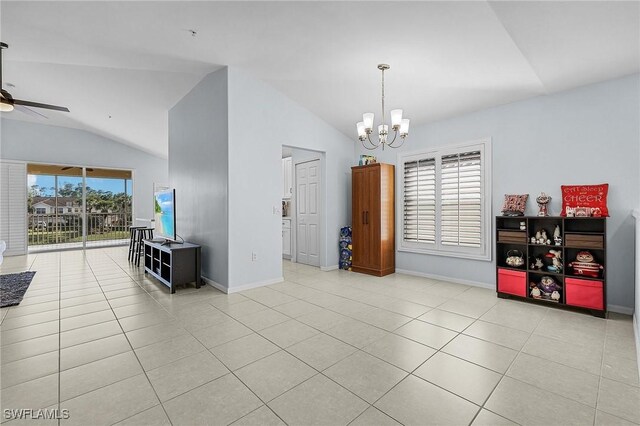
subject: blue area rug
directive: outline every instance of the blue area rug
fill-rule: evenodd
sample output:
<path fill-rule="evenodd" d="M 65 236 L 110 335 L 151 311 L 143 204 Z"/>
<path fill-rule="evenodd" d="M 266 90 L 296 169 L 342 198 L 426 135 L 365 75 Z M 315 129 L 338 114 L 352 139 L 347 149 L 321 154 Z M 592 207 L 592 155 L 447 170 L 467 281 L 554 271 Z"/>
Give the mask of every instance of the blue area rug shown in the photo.
<path fill-rule="evenodd" d="M 0 275 L 0 308 L 18 305 L 22 300 L 36 272 L 34 271 L 28 271 L 28 272 Z"/>

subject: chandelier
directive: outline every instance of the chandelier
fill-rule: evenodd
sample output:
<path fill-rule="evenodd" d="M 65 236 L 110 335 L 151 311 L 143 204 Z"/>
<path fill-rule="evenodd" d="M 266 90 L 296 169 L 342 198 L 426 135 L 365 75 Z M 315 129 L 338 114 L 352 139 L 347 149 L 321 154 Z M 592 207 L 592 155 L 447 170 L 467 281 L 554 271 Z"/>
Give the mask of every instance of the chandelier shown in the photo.
<path fill-rule="evenodd" d="M 371 140 L 371 134 L 373 130 L 374 118 L 374 113 L 363 113 L 363 121 L 357 123 L 357 127 L 358 137 L 364 147 L 370 150 L 373 150 L 381 146 L 383 150 L 387 146 L 393 148 L 398 148 L 404 144 L 405 139 L 408 134 L 410 120 L 401 118 L 403 111 L 400 109 L 390 110 L 391 120 L 391 129 L 395 132 L 392 140 L 388 141 L 389 133 L 389 127 L 385 122 L 385 104 L 384 81 L 384 72 L 391 67 L 386 64 L 379 64 L 377 68 L 382 72 L 382 81 L 381 85 L 382 91 L 382 118 L 381 123 L 378 127 L 378 139 L 377 143 Z M 394 145 L 399 135 L 401 143 Z"/>

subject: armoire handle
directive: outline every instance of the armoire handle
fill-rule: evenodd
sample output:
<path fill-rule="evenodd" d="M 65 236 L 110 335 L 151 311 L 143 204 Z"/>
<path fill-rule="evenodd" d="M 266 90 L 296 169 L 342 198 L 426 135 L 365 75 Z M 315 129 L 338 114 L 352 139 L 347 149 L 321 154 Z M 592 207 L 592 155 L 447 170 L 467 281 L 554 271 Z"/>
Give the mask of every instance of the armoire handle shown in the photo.
<path fill-rule="evenodd" d="M 362 214 L 362 224 L 366 224 L 365 219 L 365 211 L 363 211 Z"/>
<path fill-rule="evenodd" d="M 368 217 L 369 217 L 369 213 L 370 212 L 366 211 L 366 224 L 369 224 Z"/>

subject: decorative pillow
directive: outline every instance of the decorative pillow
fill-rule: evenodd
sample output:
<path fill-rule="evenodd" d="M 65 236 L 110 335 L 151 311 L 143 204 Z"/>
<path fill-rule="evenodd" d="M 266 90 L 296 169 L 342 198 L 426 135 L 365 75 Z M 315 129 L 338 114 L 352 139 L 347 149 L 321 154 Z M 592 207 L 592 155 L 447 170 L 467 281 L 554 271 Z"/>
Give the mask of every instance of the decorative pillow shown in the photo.
<path fill-rule="evenodd" d="M 561 216 L 567 216 L 567 209 L 575 212 L 576 207 L 585 208 L 592 215 L 597 216 L 608 217 L 609 215 L 607 206 L 608 184 L 602 184 L 598 185 L 561 185 L 562 197 L 562 209 Z"/>
<path fill-rule="evenodd" d="M 517 195 L 511 195 L 505 194 L 505 197 L 502 209 L 502 215 L 516 215 L 520 216 L 525 214 L 526 206 L 528 200 L 529 194 Z"/>

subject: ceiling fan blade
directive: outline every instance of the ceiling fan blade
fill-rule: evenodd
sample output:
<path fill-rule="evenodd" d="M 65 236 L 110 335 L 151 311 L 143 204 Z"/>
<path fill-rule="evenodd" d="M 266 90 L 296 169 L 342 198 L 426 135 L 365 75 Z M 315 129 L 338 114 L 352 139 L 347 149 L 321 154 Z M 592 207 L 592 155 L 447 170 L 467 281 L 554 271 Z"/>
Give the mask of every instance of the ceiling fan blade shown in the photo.
<path fill-rule="evenodd" d="M 66 112 L 70 112 L 68 108 L 60 106 L 46 104 L 29 101 L 14 99 L 13 101 L 14 105 L 21 105 L 31 107 L 47 109 Z"/>
<path fill-rule="evenodd" d="M 49 118 L 45 115 L 40 113 L 32 109 L 22 105 L 17 105 L 16 104 L 15 109 L 20 111 L 24 113 L 35 117 L 40 118 L 48 119 Z"/>
<path fill-rule="evenodd" d="M 65 171 L 70 169 L 74 167 L 68 166 L 65 167 L 61 167 L 63 168 L 61 170 Z"/>

